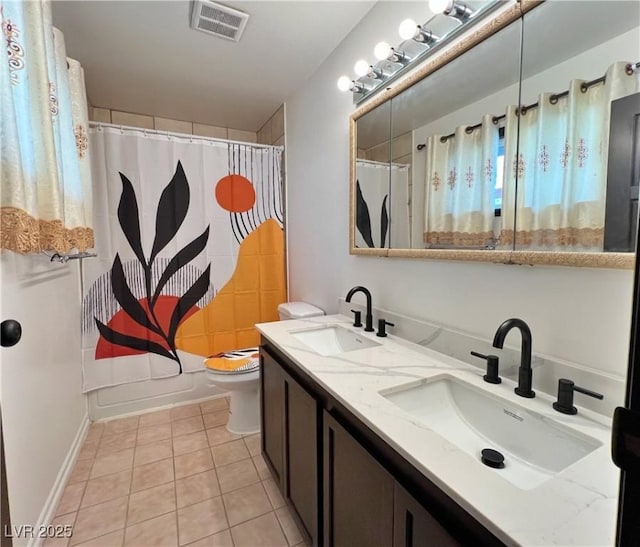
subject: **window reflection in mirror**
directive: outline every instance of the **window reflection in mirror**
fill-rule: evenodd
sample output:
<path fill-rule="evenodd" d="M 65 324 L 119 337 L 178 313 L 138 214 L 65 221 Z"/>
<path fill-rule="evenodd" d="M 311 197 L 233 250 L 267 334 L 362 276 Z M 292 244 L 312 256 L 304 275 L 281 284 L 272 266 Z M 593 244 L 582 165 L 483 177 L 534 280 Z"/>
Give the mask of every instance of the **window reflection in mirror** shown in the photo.
<path fill-rule="evenodd" d="M 640 136 L 628 129 L 640 114 L 640 72 L 635 66 L 640 60 L 640 2 L 578 0 L 545 2 L 524 15 L 522 102 L 519 149 L 507 149 L 506 178 L 518 176 L 517 196 L 504 196 L 513 201 L 514 207 L 505 211 L 504 220 L 515 222 L 516 232 L 505 234 L 505 241 L 514 241 L 516 250 L 577 251 L 634 251 L 638 190 L 637 151 L 640 146 Z"/>
<path fill-rule="evenodd" d="M 356 130 L 356 147 L 354 206 L 354 240 L 356 248 L 387 248 L 390 243 L 390 173 L 394 169 L 390 162 L 390 124 L 391 102 L 386 102 L 366 114 L 358 120 Z"/>
<path fill-rule="evenodd" d="M 506 227 L 513 234 L 513 225 L 504 227 L 502 213 L 503 167 L 506 142 L 516 142 L 517 125 L 506 125 L 508 108 L 515 110 L 519 100 L 520 21 L 518 20 L 485 40 L 392 99 L 391 157 L 393 163 L 406 166 L 408 178 L 406 185 L 391 183 L 392 222 L 391 234 L 407 236 L 392 238 L 392 248 L 505 249 L 501 236 Z"/>

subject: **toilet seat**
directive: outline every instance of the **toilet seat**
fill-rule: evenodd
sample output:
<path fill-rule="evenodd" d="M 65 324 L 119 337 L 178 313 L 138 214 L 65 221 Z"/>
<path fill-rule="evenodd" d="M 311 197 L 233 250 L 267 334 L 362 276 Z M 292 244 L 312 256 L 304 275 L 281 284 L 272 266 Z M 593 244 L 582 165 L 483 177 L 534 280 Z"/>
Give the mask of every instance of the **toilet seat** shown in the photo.
<path fill-rule="evenodd" d="M 226 352 L 222 352 L 215 355 L 211 356 L 204 360 L 205 368 L 211 373 L 226 375 L 234 375 L 251 373 L 259 369 L 259 355 L 257 347 Z"/>

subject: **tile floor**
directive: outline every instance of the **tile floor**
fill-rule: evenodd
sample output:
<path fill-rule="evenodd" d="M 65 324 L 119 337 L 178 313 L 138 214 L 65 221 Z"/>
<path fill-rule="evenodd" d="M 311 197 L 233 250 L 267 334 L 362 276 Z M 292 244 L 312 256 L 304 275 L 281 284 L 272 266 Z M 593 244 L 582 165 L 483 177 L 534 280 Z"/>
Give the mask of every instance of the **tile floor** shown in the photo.
<path fill-rule="evenodd" d="M 74 525 L 72 538 L 47 540 L 46 545 L 64 546 L 87 545 L 107 547 L 118 546 L 223 546 L 245 547 L 302 545 L 303 539 L 260 454 L 260 435 L 240 436 L 227 432 L 228 399 L 221 398 L 92 425 L 57 510 L 53 525 Z"/>

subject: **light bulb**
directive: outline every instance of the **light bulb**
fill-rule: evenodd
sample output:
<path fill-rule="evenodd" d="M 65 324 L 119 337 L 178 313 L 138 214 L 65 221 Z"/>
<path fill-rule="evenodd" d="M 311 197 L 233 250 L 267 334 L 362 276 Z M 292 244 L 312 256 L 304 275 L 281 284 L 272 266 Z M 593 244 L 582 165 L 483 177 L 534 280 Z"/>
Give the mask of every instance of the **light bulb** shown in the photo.
<path fill-rule="evenodd" d="M 352 84 L 352 80 L 348 76 L 344 75 L 338 79 L 337 84 L 339 90 L 345 92 L 349 90 L 351 88 Z"/>
<path fill-rule="evenodd" d="M 375 57 L 379 60 L 385 60 L 390 56 L 392 52 L 392 48 L 388 43 L 384 42 L 380 42 L 375 46 L 374 53 Z"/>
<path fill-rule="evenodd" d="M 414 20 L 410 19 L 405 19 L 400 25 L 398 30 L 400 37 L 404 40 L 408 40 L 414 38 L 416 32 L 417 24 Z"/>
<path fill-rule="evenodd" d="M 435 14 L 444 13 L 451 10 L 454 4 L 454 0 L 429 0 L 429 8 L 431 12 Z"/>
<path fill-rule="evenodd" d="M 364 75 L 368 74 L 370 65 L 369 64 L 366 60 L 362 59 L 358 61 L 357 61 L 354 66 L 354 70 L 355 74 L 359 77 L 366 76 Z"/>

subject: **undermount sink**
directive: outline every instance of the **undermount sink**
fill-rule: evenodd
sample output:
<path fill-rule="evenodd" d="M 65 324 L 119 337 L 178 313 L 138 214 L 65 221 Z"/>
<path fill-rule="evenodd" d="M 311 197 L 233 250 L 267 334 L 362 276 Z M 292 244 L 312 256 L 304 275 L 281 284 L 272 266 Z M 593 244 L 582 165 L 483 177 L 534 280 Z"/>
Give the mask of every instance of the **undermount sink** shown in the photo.
<path fill-rule="evenodd" d="M 552 420 L 452 376 L 440 375 L 427 380 L 381 391 L 381 395 L 459 448 L 480 461 L 483 448 L 495 449 L 504 456 L 504 468 L 491 469 L 522 490 L 531 490 L 603 445 L 600 441 L 572 430 Z"/>
<path fill-rule="evenodd" d="M 328 356 L 381 345 L 380 344 L 356 333 L 337 325 L 325 325 L 320 327 L 290 332 L 291 335 L 315 352 L 323 356 Z"/>

